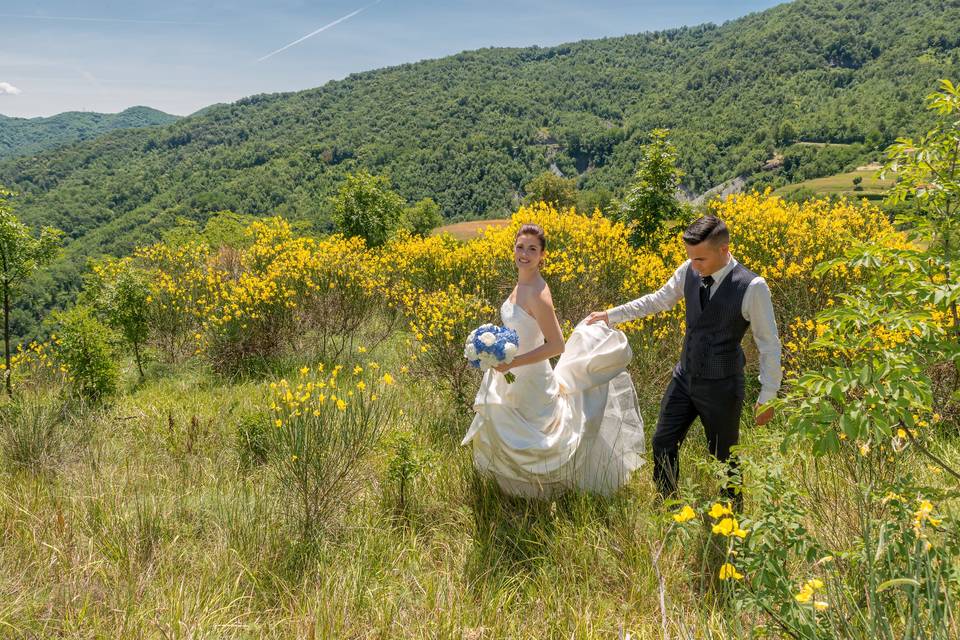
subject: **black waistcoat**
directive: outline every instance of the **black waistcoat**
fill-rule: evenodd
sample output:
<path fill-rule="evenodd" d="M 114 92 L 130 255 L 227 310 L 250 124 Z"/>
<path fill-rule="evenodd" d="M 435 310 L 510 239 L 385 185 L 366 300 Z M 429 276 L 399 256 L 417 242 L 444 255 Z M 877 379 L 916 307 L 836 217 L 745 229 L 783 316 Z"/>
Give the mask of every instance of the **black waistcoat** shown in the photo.
<path fill-rule="evenodd" d="M 686 307 L 686 330 L 680 364 L 683 371 L 693 378 L 720 379 L 743 373 L 745 360 L 741 342 L 749 323 L 742 315 L 742 304 L 747 288 L 756 275 L 738 263 L 730 271 L 714 291 L 705 309 L 701 309 L 699 295 L 702 277 L 690 266 L 687 271 L 684 288 Z"/>

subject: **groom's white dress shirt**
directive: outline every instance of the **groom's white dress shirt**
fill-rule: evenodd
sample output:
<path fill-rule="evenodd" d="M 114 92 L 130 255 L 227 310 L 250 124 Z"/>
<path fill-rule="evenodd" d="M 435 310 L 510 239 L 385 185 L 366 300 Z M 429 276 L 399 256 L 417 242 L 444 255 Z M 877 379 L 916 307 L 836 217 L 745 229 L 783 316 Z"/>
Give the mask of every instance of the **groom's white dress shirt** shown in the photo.
<path fill-rule="evenodd" d="M 748 321 L 759 353 L 759 379 L 761 387 L 757 402 L 764 404 L 775 398 L 780 387 L 782 378 L 781 363 L 781 347 L 769 288 L 764 279 L 758 275 L 750 282 L 743 298 L 741 310 L 744 319 Z M 683 298 L 686 275 L 691 263 L 688 259 L 674 273 L 664 286 L 658 291 L 606 311 L 610 322 L 615 324 L 637 319 L 659 312 L 670 310 Z M 711 299 L 725 278 L 737 263 L 733 257 L 723 268 L 712 274 L 715 282 L 710 291 Z"/>

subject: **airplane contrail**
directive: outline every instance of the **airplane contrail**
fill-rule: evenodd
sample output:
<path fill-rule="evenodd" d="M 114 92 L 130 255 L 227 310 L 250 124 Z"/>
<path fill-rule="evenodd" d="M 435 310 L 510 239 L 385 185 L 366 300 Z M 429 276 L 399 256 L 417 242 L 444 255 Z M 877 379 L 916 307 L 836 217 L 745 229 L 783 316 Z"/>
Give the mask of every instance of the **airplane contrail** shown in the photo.
<path fill-rule="evenodd" d="M 256 60 L 257 63 L 261 62 L 283 51 L 340 23 L 353 17 L 367 9 L 381 2 L 381 0 L 376 1 L 327 24 L 308 34 Z"/>
<path fill-rule="evenodd" d="M 105 18 L 91 17 L 69 16 L 49 16 L 33 15 L 11 14 L 0 14 L 0 17 L 5 18 L 43 20 L 70 21 L 103 22 L 116 23 L 157 24 L 180 25 L 209 25 L 215 23 L 173 21 L 165 20 L 134 19 L 118 18 Z"/>

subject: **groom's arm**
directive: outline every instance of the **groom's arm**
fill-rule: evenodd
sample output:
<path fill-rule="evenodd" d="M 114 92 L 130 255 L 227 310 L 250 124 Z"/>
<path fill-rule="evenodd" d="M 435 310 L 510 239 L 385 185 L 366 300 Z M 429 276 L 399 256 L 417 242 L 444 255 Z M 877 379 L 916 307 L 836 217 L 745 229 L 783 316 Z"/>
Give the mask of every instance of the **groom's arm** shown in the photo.
<path fill-rule="evenodd" d="M 664 286 L 655 292 L 606 311 L 607 317 L 610 324 L 616 324 L 638 319 L 656 313 L 671 310 L 683 297 L 685 279 L 689 264 L 689 259 L 677 269 Z"/>
<path fill-rule="evenodd" d="M 761 406 L 765 405 L 775 398 L 780 387 L 782 378 L 781 359 L 781 343 L 779 339 L 774 311 L 769 287 L 763 278 L 757 277 L 750 283 L 744 299 L 743 310 L 744 318 L 750 322 L 752 334 L 759 353 L 759 378 L 761 389 L 756 403 Z"/>

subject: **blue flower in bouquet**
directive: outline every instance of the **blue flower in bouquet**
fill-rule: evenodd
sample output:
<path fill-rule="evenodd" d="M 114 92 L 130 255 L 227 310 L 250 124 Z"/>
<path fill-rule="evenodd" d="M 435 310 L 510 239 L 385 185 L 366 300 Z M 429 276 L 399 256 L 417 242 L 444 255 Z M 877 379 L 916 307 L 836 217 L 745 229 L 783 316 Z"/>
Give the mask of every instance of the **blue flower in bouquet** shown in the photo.
<path fill-rule="evenodd" d="M 512 362 L 518 350 L 519 343 L 518 334 L 514 330 L 487 323 L 471 332 L 466 341 L 464 355 L 471 366 L 484 370 Z M 508 381 L 512 381 L 514 375 L 507 373 Z"/>

